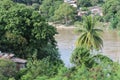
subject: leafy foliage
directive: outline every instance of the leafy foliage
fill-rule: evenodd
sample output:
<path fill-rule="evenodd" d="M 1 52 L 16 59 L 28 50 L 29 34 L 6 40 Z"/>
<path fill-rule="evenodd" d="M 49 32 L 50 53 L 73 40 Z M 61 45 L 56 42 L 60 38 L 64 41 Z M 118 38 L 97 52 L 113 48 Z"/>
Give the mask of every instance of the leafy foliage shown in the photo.
<path fill-rule="evenodd" d="M 90 50 L 87 49 L 83 47 L 77 47 L 73 52 L 71 58 L 71 62 L 77 66 L 81 66 L 80 65 L 84 64 L 89 67 L 93 64 L 91 63 L 90 62 L 91 57 L 90 54 Z"/>
<path fill-rule="evenodd" d="M 106 22 L 111 22 L 111 28 L 115 29 L 115 28 L 119 29 L 119 25 L 120 25 L 119 23 L 120 17 L 119 13 L 120 15 L 120 1 L 118 0 L 106 0 L 104 6 L 103 4 L 103 8 L 104 18 Z"/>
<path fill-rule="evenodd" d="M 78 8 L 81 7 L 87 7 L 94 6 L 98 4 L 104 3 L 104 0 L 77 0 L 77 4 Z"/>
<path fill-rule="evenodd" d="M 63 68 L 59 70 L 60 72 L 55 77 L 49 78 L 45 76 L 39 76 L 39 78 L 34 80 L 119 80 L 120 78 L 120 72 L 119 74 L 120 69 L 120 65 L 115 63 L 114 64 L 110 66 L 107 64 L 103 63 L 102 65 L 98 65 L 93 67 L 93 68 L 88 69 L 85 65 L 82 65 L 82 67 L 78 67 L 75 69 L 74 70 L 68 69 Z"/>
<path fill-rule="evenodd" d="M 77 47 L 76 47 L 72 54 L 71 58 L 71 62 L 76 66 L 82 66 L 83 64 L 87 67 L 90 68 L 96 65 L 98 65 L 104 63 L 112 63 L 113 61 L 109 58 L 108 57 L 101 54 L 91 54 L 90 50 L 88 49 L 84 46 L 85 47 L 79 46 Z"/>
<path fill-rule="evenodd" d="M 44 80 L 44 76 L 46 78 L 52 77 L 57 74 L 59 68 L 61 64 L 57 62 L 57 64 L 52 64 L 54 63 L 50 62 L 49 56 L 48 58 L 45 58 L 41 60 L 38 60 L 34 58 L 29 60 L 27 64 L 26 70 L 27 70 L 25 74 L 25 76 L 24 74 L 21 78 L 21 80 L 29 80 L 27 79 L 31 80 L 35 80 L 42 79 L 43 78 Z M 40 76 L 41 76 L 43 77 L 39 77 Z"/>
<path fill-rule="evenodd" d="M 83 28 L 82 29 L 80 28 L 78 29 L 78 33 L 81 33 L 80 37 L 79 37 L 77 42 L 77 46 L 82 46 L 83 45 L 87 46 L 88 49 L 100 49 L 102 47 L 103 43 L 103 42 L 100 36 L 102 35 L 100 33 L 103 31 L 100 29 L 95 28 L 95 24 L 96 22 L 95 18 L 91 17 L 92 16 L 88 16 L 84 18 L 83 23 Z"/>
<path fill-rule="evenodd" d="M 119 72 L 117 70 L 118 68 L 119 71 L 118 67 L 118 65 L 117 67 L 116 65 L 117 69 L 116 69 L 114 69 L 115 67 L 116 64 L 114 64 L 110 66 L 107 64 L 103 63 L 103 64 L 92 67 L 94 68 L 89 69 L 85 66 L 83 64 L 81 68 L 79 67 L 78 67 L 76 72 L 74 72 L 76 73 L 72 75 L 72 79 L 70 80 L 109 80 L 113 79 L 114 80 L 114 79 L 119 80 L 119 79 L 118 75 L 120 74 L 116 74 L 116 72 Z M 115 74 L 114 71 L 115 70 Z"/>
<path fill-rule="evenodd" d="M 59 21 L 64 20 L 62 22 L 66 24 L 68 24 L 68 21 L 72 20 L 73 18 L 74 20 L 75 14 L 75 8 L 74 8 L 70 5 L 68 3 L 64 3 L 62 4 L 61 4 L 57 10 L 55 12 L 54 19 L 58 21 L 59 19 Z"/>
<path fill-rule="evenodd" d="M 12 0 L 12 1 L 20 3 L 23 3 L 27 5 L 31 5 L 35 3 L 41 4 L 43 0 Z"/>
<path fill-rule="evenodd" d="M 44 16 L 48 21 L 52 21 L 54 19 L 52 17 L 54 16 L 54 12 L 58 9 L 59 5 L 63 3 L 63 1 L 61 0 L 43 0 L 42 4 L 40 6 L 40 11 L 43 17 Z"/>
<path fill-rule="evenodd" d="M 0 13 L 1 11 L 0 16 L 0 37 L 1 35 L 0 42 L 0 50 L 3 52 L 10 52 L 15 54 L 16 56 L 24 58 L 28 58 L 32 56 L 32 55 L 36 53 L 37 54 L 37 58 L 40 59 L 50 56 L 51 58 L 51 60 L 60 60 L 60 55 L 58 53 L 58 49 L 56 47 L 56 42 L 54 38 L 54 35 L 57 34 L 56 28 L 55 28 L 47 23 L 45 19 L 36 11 L 33 10 L 33 9 L 22 4 L 14 4 L 14 3 L 10 1 L 11 4 L 6 4 L 8 2 L 0 1 L 0 8 L 1 6 Z M 5 7 L 8 6 L 10 6 L 7 8 Z M 5 6 L 3 5 L 7 5 Z"/>
<path fill-rule="evenodd" d="M 63 65 L 59 55 L 58 51 L 54 37 L 55 34 L 57 34 L 56 28 L 55 28 L 47 23 L 46 21 L 42 16 L 46 17 L 47 20 L 55 18 L 57 20 L 63 20 L 66 24 L 74 18 L 74 9 L 69 5 L 58 0 L 43 0 L 42 4 L 40 7 L 41 14 L 33 9 L 37 10 L 39 6 L 37 5 L 41 4 L 41 0 L 14 0 L 15 2 L 24 3 L 28 5 L 32 5 L 33 4 L 34 9 L 29 7 L 22 4 L 16 4 L 9 0 L 1 0 L 0 3 L 0 37 L 1 35 L 0 42 L 0 50 L 4 52 L 10 52 L 14 53 L 19 57 L 25 58 L 29 58 L 26 68 L 22 69 L 18 72 L 16 74 L 16 71 L 15 64 L 11 61 L 0 59 L 0 80 L 119 80 L 120 78 L 120 64 L 114 62 L 109 58 L 100 54 L 95 55 L 91 54 L 90 50 L 96 49 L 100 49 L 102 46 L 102 40 L 100 34 L 103 31 L 95 28 L 95 19 L 89 16 L 85 18 L 83 26 L 84 27 L 78 31 L 82 34 L 78 40 L 78 44 L 77 48 L 73 51 L 71 59 L 71 61 L 74 65 L 73 67 L 67 68 Z M 105 2 L 110 1 L 110 5 L 106 5 L 108 6 L 105 9 L 105 15 L 106 19 L 111 19 L 109 20 L 113 22 L 112 23 L 111 25 L 115 28 L 120 25 L 118 21 L 120 20 L 119 13 L 119 6 L 115 6 L 119 4 L 117 0 L 112 4 L 112 0 L 105 0 L 107 1 Z M 85 0 L 84 0 L 81 6 L 87 6 L 96 5 L 97 2 L 103 0 L 86 0 L 87 3 L 84 3 Z M 108 13 L 107 8 L 109 9 L 110 7 L 110 14 L 106 14 Z M 83 47 L 86 46 L 88 47 Z"/>
<path fill-rule="evenodd" d="M 78 7 L 82 6 L 83 7 L 87 7 L 91 6 L 90 0 L 77 0 L 77 3 Z"/>

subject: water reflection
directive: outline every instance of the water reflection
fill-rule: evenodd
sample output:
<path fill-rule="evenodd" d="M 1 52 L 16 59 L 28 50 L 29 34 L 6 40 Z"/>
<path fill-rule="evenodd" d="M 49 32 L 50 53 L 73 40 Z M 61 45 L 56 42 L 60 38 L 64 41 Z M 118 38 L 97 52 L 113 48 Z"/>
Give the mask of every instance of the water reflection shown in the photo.
<path fill-rule="evenodd" d="M 70 65 L 71 67 L 70 58 L 71 54 L 75 47 L 75 41 L 76 41 L 78 37 L 79 36 L 74 33 L 74 29 L 58 29 L 59 35 L 58 33 L 55 37 L 58 43 L 59 51 L 61 55 L 62 60 L 64 61 L 65 65 L 69 67 Z M 103 34 L 103 40 L 104 44 L 102 52 L 109 57 L 114 60 L 117 61 L 120 59 L 120 38 L 116 32 L 114 31 L 105 31 Z"/>

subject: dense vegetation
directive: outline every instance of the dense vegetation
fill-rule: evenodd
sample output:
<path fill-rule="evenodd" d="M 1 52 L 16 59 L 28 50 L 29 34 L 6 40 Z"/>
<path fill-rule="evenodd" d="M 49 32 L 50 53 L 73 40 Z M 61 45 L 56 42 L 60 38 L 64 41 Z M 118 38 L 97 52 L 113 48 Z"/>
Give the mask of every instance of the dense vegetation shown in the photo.
<path fill-rule="evenodd" d="M 21 69 L 22 70 L 17 70 L 16 65 L 15 63 L 9 60 L 5 59 L 0 59 L 0 80 L 119 80 L 120 78 L 120 64 L 114 62 L 109 58 L 105 56 L 104 56 L 98 52 L 102 47 L 103 46 L 103 42 L 101 36 L 102 31 L 100 28 L 96 27 L 96 15 L 92 16 L 90 14 L 83 17 L 81 15 L 80 18 L 82 20 L 79 20 L 82 27 L 79 24 L 79 28 L 77 31 L 81 33 L 80 37 L 78 38 L 76 47 L 72 53 L 71 58 L 71 62 L 73 66 L 69 68 L 64 66 L 63 62 L 62 61 L 58 52 L 57 43 L 54 37 L 57 33 L 57 32 L 56 28 L 51 25 L 48 24 L 48 21 L 57 23 L 68 24 L 78 20 L 79 19 L 76 19 L 77 14 L 76 13 L 79 7 L 88 7 L 98 5 L 103 5 L 103 10 L 104 16 L 103 18 L 105 22 L 111 22 L 112 27 L 117 29 L 119 28 L 119 24 L 120 16 L 119 18 L 120 13 L 120 9 L 119 5 L 120 1 L 118 0 L 78 0 L 77 3 L 78 7 L 76 8 L 75 8 L 67 3 L 63 3 L 63 0 L 1 0 L 0 3 L 0 37 L 1 35 L 0 42 L 0 50 L 3 52 L 13 53 L 18 57 L 22 58 L 27 59 L 27 62 L 26 67 Z M 95 49 L 97 53 L 97 54 L 92 53 Z M 25 4 L 20 4 L 23 3 Z"/>
<path fill-rule="evenodd" d="M 104 3 L 104 0 L 77 0 L 77 3 L 78 7 L 85 7 L 96 6 L 96 5 Z"/>
<path fill-rule="evenodd" d="M 23 3 L 27 5 L 31 5 L 35 3 L 37 4 L 41 4 L 43 0 L 12 0 L 12 1 L 20 3 Z"/>
<path fill-rule="evenodd" d="M 104 18 L 106 22 L 111 22 L 111 26 L 110 27 L 114 29 L 116 28 L 119 29 L 120 25 L 119 21 L 120 19 L 120 1 L 118 0 L 106 0 L 105 5 L 104 3 L 103 8 Z"/>
<path fill-rule="evenodd" d="M 74 20 L 74 16 L 75 16 L 75 8 L 72 7 L 72 6 L 69 5 L 68 3 L 64 3 L 60 5 L 59 8 L 54 12 L 54 17 L 53 18 L 54 18 L 54 20 L 61 22 L 60 21 L 63 22 L 64 24 L 67 24 L 73 21 L 72 20 Z M 71 21 L 70 21 L 71 20 Z"/>
<path fill-rule="evenodd" d="M 52 56 L 51 59 L 59 59 L 58 51 L 57 50 L 56 46 L 56 42 L 54 38 L 54 35 L 57 34 L 56 28 L 55 28 L 47 23 L 46 22 L 44 18 L 36 11 L 35 11 L 31 8 L 24 6 L 26 5 L 16 4 L 15 3 L 8 1 L 10 0 L 7 0 L 3 3 L 1 0 L 0 2 L 2 5 L 1 4 L 0 17 L 0 36 L 1 36 L 0 43 L 0 50 L 3 52 L 9 52 L 13 53 L 17 56 L 23 58 L 28 58 L 32 56 L 32 55 L 36 53 L 38 59 L 41 59 L 45 57 Z M 7 4 L 8 7 L 4 6 Z M 52 53 L 53 55 L 53 56 L 51 55 Z"/>
<path fill-rule="evenodd" d="M 54 17 L 53 19 L 54 13 L 59 7 L 59 5 L 60 5 L 64 2 L 61 0 L 43 0 L 42 4 L 41 4 L 39 9 L 41 14 L 43 15 L 41 16 L 43 16 L 49 21 L 53 21 Z"/>

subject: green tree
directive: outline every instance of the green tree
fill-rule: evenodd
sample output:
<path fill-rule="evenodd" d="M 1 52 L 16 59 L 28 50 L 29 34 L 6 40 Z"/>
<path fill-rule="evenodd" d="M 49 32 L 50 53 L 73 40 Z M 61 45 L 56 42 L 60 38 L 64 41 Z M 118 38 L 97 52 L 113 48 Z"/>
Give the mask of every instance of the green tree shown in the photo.
<path fill-rule="evenodd" d="M 45 58 L 41 60 L 37 60 L 36 58 L 28 60 L 28 62 L 26 68 L 27 71 L 26 72 L 21 78 L 21 80 L 29 80 L 27 79 L 32 80 L 40 80 L 42 79 L 43 80 L 42 78 L 51 78 L 51 77 L 55 76 L 58 72 L 58 71 L 61 66 L 60 65 L 62 64 L 56 63 L 58 64 L 54 64 L 51 62 L 50 61 L 49 57 L 47 58 Z M 41 78 L 41 79 L 38 79 L 40 78 Z"/>
<path fill-rule="evenodd" d="M 80 47 L 76 47 L 74 51 L 72 53 L 71 58 L 71 62 L 76 66 L 74 67 L 82 66 L 84 64 L 86 67 L 91 68 L 94 66 L 104 63 L 110 63 L 108 64 L 112 63 L 112 60 L 106 56 L 105 56 L 101 54 L 94 54 L 94 55 L 89 52 L 91 51 L 84 46 L 78 46 Z"/>
<path fill-rule="evenodd" d="M 9 10 L 10 8 L 11 7 L 15 5 L 15 3 L 14 3 L 10 0 L 0 0 L 0 7 L 1 9 L 0 10 L 1 12 L 5 10 Z"/>
<path fill-rule="evenodd" d="M 99 4 L 103 4 L 104 2 L 104 0 L 77 0 L 77 4 L 78 8 L 81 7 L 87 7 L 94 6 Z"/>
<path fill-rule="evenodd" d="M 91 2 L 89 1 L 91 0 L 77 0 L 77 4 L 78 8 L 81 7 L 87 7 L 92 6 Z"/>
<path fill-rule="evenodd" d="M 64 4 L 61 4 L 57 10 L 55 12 L 54 19 L 59 21 L 62 20 L 63 20 L 63 23 L 68 24 L 68 21 L 70 21 L 74 18 L 75 14 L 74 15 L 75 11 L 75 7 L 74 9 L 72 6 L 67 3 L 62 3 Z"/>
<path fill-rule="evenodd" d="M 80 65 L 85 64 L 85 66 L 90 67 L 93 65 L 91 59 L 90 50 L 87 49 L 81 46 L 80 46 L 76 48 L 75 49 L 72 54 L 71 58 L 71 62 L 74 64 L 76 65 L 74 66 L 82 66 Z"/>
<path fill-rule="evenodd" d="M 13 2 L 9 2 L 15 5 L 7 8 L 5 7 L 10 5 L 12 4 L 7 4 L 3 2 L 5 1 L 0 1 L 0 7 L 4 7 L 0 9 L 0 37 L 1 35 L 0 42 L 0 50 L 3 52 L 9 52 L 13 53 L 17 56 L 23 58 L 28 58 L 32 56 L 32 55 L 36 53 L 37 54 L 37 58 L 41 59 L 46 57 L 50 56 L 51 60 L 55 61 L 56 60 L 60 60 L 60 56 L 58 52 L 58 50 L 56 46 L 56 42 L 54 36 L 56 34 L 57 34 L 56 28 L 55 28 L 47 23 L 45 19 L 36 11 L 29 7 L 24 6 L 26 5 L 20 4 L 14 4 Z M 2 6 L 2 5 L 6 5 L 7 6 Z"/>
<path fill-rule="evenodd" d="M 117 28 L 118 30 L 119 26 L 119 22 L 120 18 L 119 19 L 120 15 L 118 14 L 120 14 L 119 10 L 120 12 L 120 1 L 118 0 L 106 0 L 104 6 L 103 4 L 103 8 L 104 20 L 107 22 L 111 22 L 111 26 L 110 27 L 114 29 Z"/>
<path fill-rule="evenodd" d="M 35 3 L 40 4 L 41 4 L 43 0 L 11 0 L 18 3 L 22 3 L 27 5 L 31 5 Z"/>
<path fill-rule="evenodd" d="M 103 31 L 100 29 L 95 28 L 96 21 L 94 17 L 88 16 L 84 18 L 83 23 L 83 27 L 82 28 L 77 30 L 80 34 L 81 32 L 81 34 L 77 41 L 77 46 L 82 46 L 83 45 L 87 46 L 88 49 L 100 49 L 102 47 L 103 43 L 103 42 L 101 38 L 101 34 L 99 34 Z"/>
<path fill-rule="evenodd" d="M 61 0 L 43 0 L 41 5 L 40 6 L 40 11 L 42 15 L 43 16 L 49 21 L 51 21 L 53 16 L 54 16 L 55 9 L 56 11 L 61 3 L 62 5 L 63 1 Z"/>
<path fill-rule="evenodd" d="M 106 21 L 108 21 L 115 16 L 120 9 L 120 5 L 118 4 L 120 4 L 119 0 L 106 0 L 104 5 L 103 6 L 103 13 L 105 17 L 109 17 L 104 19 L 106 19 Z"/>

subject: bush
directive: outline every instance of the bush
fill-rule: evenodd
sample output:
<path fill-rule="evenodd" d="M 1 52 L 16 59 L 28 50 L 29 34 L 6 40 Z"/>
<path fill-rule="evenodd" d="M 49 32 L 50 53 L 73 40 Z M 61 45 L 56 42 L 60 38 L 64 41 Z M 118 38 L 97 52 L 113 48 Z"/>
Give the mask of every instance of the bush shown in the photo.
<path fill-rule="evenodd" d="M 87 49 L 83 47 L 77 47 L 73 52 L 71 58 L 71 62 L 77 66 L 82 66 L 80 65 L 84 64 L 88 67 L 91 67 L 92 65 L 92 63 L 90 61 L 91 57 L 90 54 L 90 50 Z"/>
<path fill-rule="evenodd" d="M 86 67 L 90 68 L 94 66 L 94 65 L 98 65 L 104 63 L 112 63 L 113 61 L 109 58 L 108 57 L 101 54 L 99 54 L 97 53 L 96 55 L 91 53 L 90 50 L 86 49 L 88 48 L 82 47 L 77 47 L 73 52 L 71 57 L 71 61 L 77 68 L 77 66 L 81 66 L 83 63 Z"/>
<path fill-rule="evenodd" d="M 21 80 L 34 80 L 35 78 L 35 80 L 39 79 L 43 79 L 49 77 L 47 78 L 52 77 L 58 73 L 58 70 L 60 66 L 61 68 L 61 64 L 63 67 L 63 64 L 62 64 L 58 62 L 56 62 L 56 64 L 53 62 L 51 62 L 49 57 L 47 58 L 45 58 L 41 60 L 33 59 L 31 59 L 28 61 L 26 69 L 27 69 L 26 73 L 21 77 Z"/>

